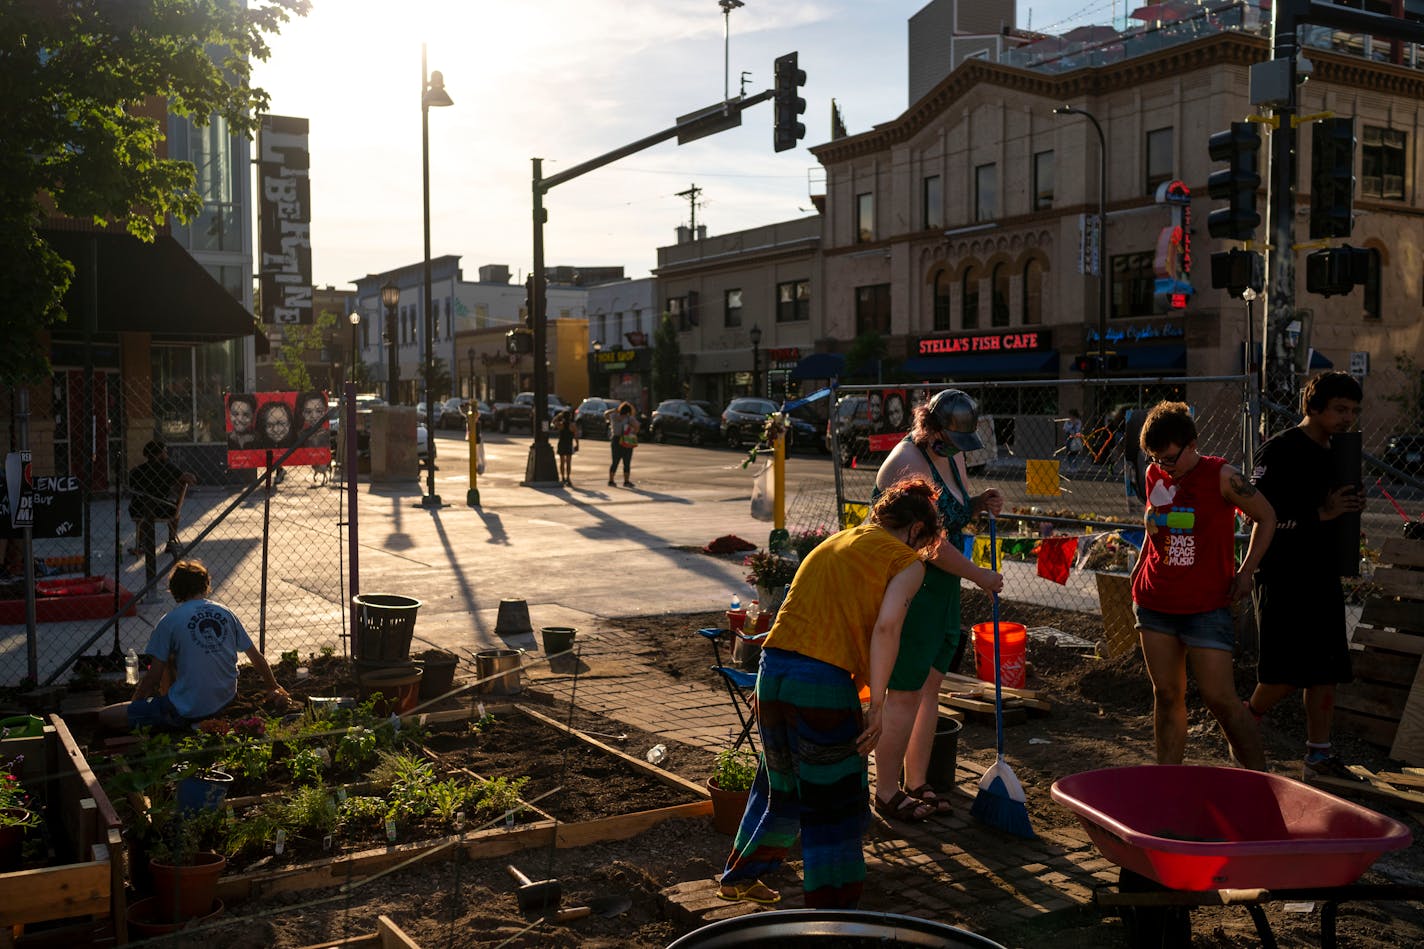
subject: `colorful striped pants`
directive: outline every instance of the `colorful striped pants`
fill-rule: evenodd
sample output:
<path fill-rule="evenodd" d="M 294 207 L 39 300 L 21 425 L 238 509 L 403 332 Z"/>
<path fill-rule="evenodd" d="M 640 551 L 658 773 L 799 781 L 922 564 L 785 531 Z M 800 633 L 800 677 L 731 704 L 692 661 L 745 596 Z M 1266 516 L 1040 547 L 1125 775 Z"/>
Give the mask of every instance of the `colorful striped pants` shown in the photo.
<path fill-rule="evenodd" d="M 863 729 L 860 700 L 849 673 L 838 667 L 792 652 L 769 647 L 763 650 L 756 690 L 758 727 L 762 742 L 762 756 L 750 797 L 721 880 L 723 884 L 756 879 L 779 866 L 799 832 L 802 838 L 805 904 L 808 908 L 857 908 L 866 872 L 861 840 L 869 824 L 867 762 L 856 750 L 855 739 Z"/>

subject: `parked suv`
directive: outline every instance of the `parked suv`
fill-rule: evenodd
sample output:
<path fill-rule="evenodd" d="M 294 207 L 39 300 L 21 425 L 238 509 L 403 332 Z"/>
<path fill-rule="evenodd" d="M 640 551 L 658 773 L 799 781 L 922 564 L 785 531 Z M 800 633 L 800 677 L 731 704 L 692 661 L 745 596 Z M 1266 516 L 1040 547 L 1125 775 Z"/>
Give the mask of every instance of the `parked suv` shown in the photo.
<path fill-rule="evenodd" d="M 665 400 L 657 406 L 651 416 L 650 433 L 653 440 L 660 443 L 672 439 L 686 439 L 691 445 L 696 446 L 710 440 L 715 441 L 719 435 L 719 422 L 697 404 L 684 400 Z"/>
<path fill-rule="evenodd" d="M 533 417 L 534 392 L 521 392 L 516 395 L 512 403 L 497 403 L 494 408 L 496 426 L 501 433 L 508 433 L 512 427 L 522 427 L 532 430 L 531 422 Z M 546 405 L 548 420 L 552 420 L 560 412 L 567 411 L 568 407 L 558 395 L 549 392 Z"/>
<path fill-rule="evenodd" d="M 1417 475 L 1424 474 L 1424 433 L 1403 433 L 1391 435 L 1388 439 L 1381 460 L 1386 464 L 1407 475 Z"/>
<path fill-rule="evenodd" d="M 617 409 L 619 403 L 615 400 L 591 397 L 582 401 L 576 410 L 575 421 L 581 437 L 585 438 L 596 437 L 607 438 L 609 430 L 607 414 Z"/>
<path fill-rule="evenodd" d="M 731 446 L 754 445 L 760 441 L 767 416 L 779 411 L 779 405 L 771 400 L 757 397 L 743 397 L 732 400 L 722 414 L 721 423 L 722 438 Z M 818 425 L 807 406 L 790 412 L 784 443 L 788 453 L 798 446 L 815 446 L 825 451 L 818 430 Z"/>

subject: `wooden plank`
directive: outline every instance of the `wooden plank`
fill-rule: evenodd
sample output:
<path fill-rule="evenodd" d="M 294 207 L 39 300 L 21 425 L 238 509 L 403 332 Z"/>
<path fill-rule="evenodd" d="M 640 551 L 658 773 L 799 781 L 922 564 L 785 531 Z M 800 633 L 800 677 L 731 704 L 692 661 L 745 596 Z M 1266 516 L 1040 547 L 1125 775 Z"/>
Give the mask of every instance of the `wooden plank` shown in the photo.
<path fill-rule="evenodd" d="M 548 822 L 526 825 L 510 831 L 499 828 L 468 834 L 460 846 L 449 848 L 445 839 L 372 849 L 275 871 L 260 871 L 222 876 L 218 882 L 217 897 L 229 904 L 271 895 L 333 886 L 348 882 L 358 875 L 373 874 L 419 855 L 423 851 L 446 846 L 444 860 L 462 851 L 471 859 L 487 859 L 551 846 L 582 846 L 604 840 L 626 839 L 648 829 L 663 820 L 709 816 L 713 807 L 708 798 L 695 802 L 634 814 L 568 824 Z"/>
<path fill-rule="evenodd" d="M 1424 764 L 1424 662 L 1418 668 L 1401 715 L 1390 753 L 1391 758 L 1413 765 Z"/>
<path fill-rule="evenodd" d="M 1413 809 L 1424 807 L 1424 793 L 1392 788 L 1368 781 L 1315 775 L 1310 775 L 1306 783 L 1338 793 L 1396 805 Z"/>
<path fill-rule="evenodd" d="M 352 937 L 301 947 L 301 949 L 381 949 L 381 943 L 379 934 L 373 933 L 357 937 Z"/>
<path fill-rule="evenodd" d="M 1394 567 L 1377 567 L 1373 575 L 1373 583 L 1382 595 L 1399 597 L 1409 600 L 1417 600 L 1424 599 L 1424 572 Z"/>
<path fill-rule="evenodd" d="M 1390 783 L 1409 789 L 1415 789 L 1424 790 L 1424 775 L 1401 772 L 1386 771 L 1378 773 L 1377 777 Z"/>
<path fill-rule="evenodd" d="M 90 767 L 81 749 L 59 714 L 52 714 L 49 719 L 54 727 L 60 747 L 69 759 L 70 765 L 84 786 L 84 796 L 92 798 L 96 804 L 101 822 L 101 832 L 111 828 L 122 829 L 123 824 L 102 786 Z"/>
<path fill-rule="evenodd" d="M 62 866 L 14 872 L 0 875 L 0 926 L 35 923 L 72 917 L 108 914 L 110 907 L 110 883 L 111 867 L 109 861 L 93 861 Z"/>
<path fill-rule="evenodd" d="M 1419 663 L 1419 657 L 1392 651 L 1371 648 L 1356 652 L 1351 657 L 1354 675 L 1358 679 L 1407 687 L 1412 686 Z"/>
<path fill-rule="evenodd" d="M 1386 538 L 1382 546 L 1380 559 L 1381 563 L 1400 567 L 1424 567 L 1424 540 L 1410 539 L 1397 535 Z"/>
<path fill-rule="evenodd" d="M 127 848 L 120 829 L 109 828 L 107 832 L 107 861 L 110 867 L 110 884 L 111 902 L 110 917 L 117 944 L 128 944 L 126 876 L 126 864 Z"/>
<path fill-rule="evenodd" d="M 995 706 L 992 700 L 987 701 L 970 695 L 952 694 L 942 697 L 943 703 L 960 710 L 980 720 L 992 720 L 995 716 Z M 1018 725 L 1027 721 L 1027 710 L 1018 703 L 1022 700 L 1014 699 L 1006 699 L 1004 704 L 1003 719 L 1005 725 Z"/>
<path fill-rule="evenodd" d="M 1424 603 L 1405 600 L 1393 600 L 1372 595 L 1365 601 L 1360 622 L 1366 626 L 1424 633 Z"/>
<path fill-rule="evenodd" d="M 1345 708 L 1337 708 L 1336 719 L 1340 731 L 1348 731 L 1369 742 L 1386 749 L 1392 746 L 1398 723 L 1394 721 L 1364 714 L 1357 713 Z"/>
<path fill-rule="evenodd" d="M 405 933 L 388 916 L 380 915 L 377 920 L 377 934 L 379 938 L 381 949 L 420 949 L 419 945 Z"/>
<path fill-rule="evenodd" d="M 1044 712 L 1051 711 L 1051 703 L 1035 696 L 1027 696 L 1017 693 L 1012 693 L 1006 687 L 1003 691 L 1005 707 L 1021 707 Z M 994 690 L 992 684 L 976 682 L 968 688 L 958 685 L 946 694 L 950 697 L 955 696 L 966 696 L 993 704 L 994 698 Z M 946 693 L 942 691 L 941 696 L 945 697 Z"/>
<path fill-rule="evenodd" d="M 1371 628 L 1361 626 L 1356 628 L 1352 637 L 1352 644 L 1410 654 L 1416 656 L 1424 655 L 1424 635 Z"/>
<path fill-rule="evenodd" d="M 945 684 L 955 684 L 982 688 L 987 687 L 992 689 L 993 683 L 971 676 L 955 673 L 945 673 L 943 678 Z M 1029 699 L 1046 699 L 1047 693 L 1042 690 L 1012 688 L 1005 685 L 1002 689 L 1004 694 Z M 942 691 L 946 690 L 942 685 Z"/>
<path fill-rule="evenodd" d="M 1336 691 L 1336 707 L 1399 721 L 1411 692 L 1407 689 L 1391 685 L 1357 682 L 1339 684 Z"/>
<path fill-rule="evenodd" d="M 678 775 L 659 768 L 640 758 L 635 758 L 592 737 L 576 729 L 571 728 L 525 705 L 518 705 L 518 710 L 537 721 L 573 735 L 583 742 L 599 749 L 623 761 L 635 770 L 671 786 L 683 789 L 710 800 L 710 795 L 705 786 L 696 784 Z"/>
<path fill-rule="evenodd" d="M 942 703 L 938 707 L 938 713 L 941 718 L 946 718 L 954 720 L 962 724 L 965 719 L 964 713 L 956 709 L 951 708 Z"/>

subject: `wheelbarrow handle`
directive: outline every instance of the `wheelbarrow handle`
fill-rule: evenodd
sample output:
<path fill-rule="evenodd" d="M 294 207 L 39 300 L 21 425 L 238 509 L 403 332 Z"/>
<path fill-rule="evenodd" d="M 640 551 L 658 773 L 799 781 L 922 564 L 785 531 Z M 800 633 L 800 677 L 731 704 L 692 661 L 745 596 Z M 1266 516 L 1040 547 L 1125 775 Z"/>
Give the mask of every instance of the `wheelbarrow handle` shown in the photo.
<path fill-rule="evenodd" d="M 513 865 L 507 865 L 506 869 L 512 878 L 522 886 L 528 886 L 532 885 L 532 881 L 516 867 Z"/>

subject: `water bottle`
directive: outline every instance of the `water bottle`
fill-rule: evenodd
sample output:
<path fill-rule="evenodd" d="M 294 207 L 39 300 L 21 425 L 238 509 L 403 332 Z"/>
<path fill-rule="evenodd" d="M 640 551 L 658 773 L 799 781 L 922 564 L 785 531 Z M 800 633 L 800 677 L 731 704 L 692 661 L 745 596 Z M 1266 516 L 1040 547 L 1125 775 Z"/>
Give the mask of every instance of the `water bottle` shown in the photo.
<path fill-rule="evenodd" d="M 758 600 L 752 600 L 748 607 L 747 612 L 746 629 L 748 635 L 755 635 L 758 631 L 757 623 L 761 610 L 760 605 Z"/>
<path fill-rule="evenodd" d="M 741 609 L 741 603 L 738 595 L 734 592 L 732 596 L 729 609 L 732 611 L 736 611 Z"/>
<path fill-rule="evenodd" d="M 664 744 L 658 743 L 651 747 L 644 756 L 649 763 L 656 765 L 660 764 L 667 758 L 667 750 Z"/>
<path fill-rule="evenodd" d="M 134 685 L 138 684 L 138 657 L 134 648 L 131 647 L 128 651 L 125 660 L 125 680 L 127 684 Z"/>

